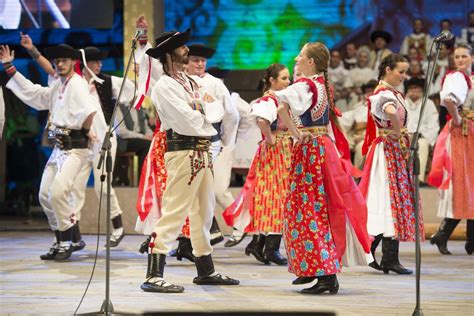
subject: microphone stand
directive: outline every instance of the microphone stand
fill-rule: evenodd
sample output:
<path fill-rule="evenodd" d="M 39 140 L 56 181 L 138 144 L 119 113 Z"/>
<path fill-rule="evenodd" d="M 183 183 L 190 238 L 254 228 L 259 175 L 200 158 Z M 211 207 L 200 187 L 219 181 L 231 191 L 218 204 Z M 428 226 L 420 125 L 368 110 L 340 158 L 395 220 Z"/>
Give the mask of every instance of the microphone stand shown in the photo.
<path fill-rule="evenodd" d="M 106 233 L 106 260 L 105 291 L 105 298 L 99 312 L 88 313 L 85 315 L 113 315 L 114 311 L 113 305 L 110 299 L 110 250 L 111 220 L 111 189 L 112 171 L 111 142 L 110 140 L 113 135 L 113 127 L 119 102 L 121 97 L 134 52 L 138 38 L 139 33 L 138 32 L 132 42 L 131 52 L 127 64 L 118 96 L 116 100 L 108 129 L 104 137 L 97 169 L 101 169 L 104 162 L 104 157 L 105 155 L 106 182 L 107 180 L 106 195 L 106 208 L 107 212 Z M 101 180 L 103 183 L 104 179 L 102 174 Z"/>
<path fill-rule="evenodd" d="M 415 246 L 416 262 L 416 306 L 412 316 L 422 316 L 423 314 L 420 303 L 420 281 L 421 259 L 420 231 L 419 226 L 419 184 L 420 164 L 418 153 L 418 140 L 420 135 L 419 131 L 429 93 L 434 72 L 439 55 L 440 45 L 441 41 L 436 41 L 436 54 L 433 63 L 433 67 L 430 68 L 430 64 L 428 64 L 428 68 L 421 108 L 417 128 L 414 134 L 413 134 L 409 150 L 410 154 L 408 162 L 408 166 L 413 166 L 413 175 L 414 190 L 413 194 L 415 214 L 415 230 L 416 242 Z M 430 52 L 433 47 L 434 41 L 433 43 Z M 431 52 L 429 57 L 431 57 Z"/>

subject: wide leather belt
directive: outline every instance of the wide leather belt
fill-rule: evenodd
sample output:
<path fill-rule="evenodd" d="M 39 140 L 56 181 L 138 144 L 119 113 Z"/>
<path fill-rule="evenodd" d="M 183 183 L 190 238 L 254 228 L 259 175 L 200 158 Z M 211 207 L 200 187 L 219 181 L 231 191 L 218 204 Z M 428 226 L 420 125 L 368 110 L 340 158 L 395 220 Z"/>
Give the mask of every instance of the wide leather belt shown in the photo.
<path fill-rule="evenodd" d="M 50 145 L 57 147 L 62 150 L 80 149 L 89 148 L 89 140 L 88 136 L 84 134 L 81 130 L 77 130 L 61 127 L 51 127 L 48 131 L 48 138 Z"/>
<path fill-rule="evenodd" d="M 166 131 L 166 144 L 167 146 L 166 151 L 169 152 L 187 150 L 205 151 L 209 151 L 209 148 L 211 144 L 210 138 L 206 137 L 191 136 L 181 135 L 177 133 L 170 129 Z"/>

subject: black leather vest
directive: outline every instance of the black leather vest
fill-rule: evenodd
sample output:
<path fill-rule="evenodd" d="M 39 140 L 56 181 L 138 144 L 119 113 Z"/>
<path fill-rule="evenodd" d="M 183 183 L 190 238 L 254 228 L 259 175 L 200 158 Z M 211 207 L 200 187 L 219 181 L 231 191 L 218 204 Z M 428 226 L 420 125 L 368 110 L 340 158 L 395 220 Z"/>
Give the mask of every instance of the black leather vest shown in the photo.
<path fill-rule="evenodd" d="M 115 102 L 114 101 L 112 93 L 112 83 L 111 76 L 100 73 L 97 76 L 105 81 L 101 84 L 94 81 L 95 86 L 99 97 L 102 110 L 107 124 L 109 125 L 113 112 Z"/>

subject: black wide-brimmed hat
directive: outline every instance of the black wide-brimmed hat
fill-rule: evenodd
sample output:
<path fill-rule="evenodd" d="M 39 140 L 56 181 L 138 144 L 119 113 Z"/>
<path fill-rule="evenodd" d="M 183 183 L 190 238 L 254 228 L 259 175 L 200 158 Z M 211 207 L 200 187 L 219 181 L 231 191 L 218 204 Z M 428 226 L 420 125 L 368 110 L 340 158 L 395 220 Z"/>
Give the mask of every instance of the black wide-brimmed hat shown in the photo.
<path fill-rule="evenodd" d="M 45 50 L 45 54 L 49 59 L 64 58 L 77 59 L 81 57 L 80 51 L 77 50 L 70 46 L 66 44 L 59 44 L 61 45 L 46 48 Z"/>
<path fill-rule="evenodd" d="M 189 50 L 188 56 L 196 56 L 205 58 L 209 59 L 210 58 L 214 55 L 215 51 L 215 49 L 208 47 L 202 44 L 193 44 L 188 46 Z"/>
<path fill-rule="evenodd" d="M 98 61 L 102 60 L 106 58 L 108 54 L 108 52 L 99 50 L 97 47 L 93 47 L 92 46 L 84 48 L 84 50 L 86 61 Z"/>
<path fill-rule="evenodd" d="M 410 79 L 405 81 L 405 88 L 407 89 L 412 86 L 415 86 L 420 87 L 423 89 L 425 85 L 425 80 L 421 78 L 410 78 Z"/>
<path fill-rule="evenodd" d="M 160 35 L 155 41 L 155 47 L 147 50 L 146 54 L 154 58 L 159 59 L 163 55 L 171 52 L 175 49 L 185 44 L 189 40 L 191 33 L 191 29 L 188 29 L 183 33 L 175 31 L 165 32 Z"/>
<path fill-rule="evenodd" d="M 384 38 L 388 45 L 392 40 L 392 36 L 389 32 L 382 30 L 376 30 L 371 33 L 371 41 L 374 42 L 375 42 L 376 38 L 380 38 L 378 37 Z"/>
<path fill-rule="evenodd" d="M 213 76 L 220 79 L 224 79 L 226 77 L 230 70 L 228 69 L 222 69 L 218 67 L 211 67 L 207 69 L 207 72 Z"/>

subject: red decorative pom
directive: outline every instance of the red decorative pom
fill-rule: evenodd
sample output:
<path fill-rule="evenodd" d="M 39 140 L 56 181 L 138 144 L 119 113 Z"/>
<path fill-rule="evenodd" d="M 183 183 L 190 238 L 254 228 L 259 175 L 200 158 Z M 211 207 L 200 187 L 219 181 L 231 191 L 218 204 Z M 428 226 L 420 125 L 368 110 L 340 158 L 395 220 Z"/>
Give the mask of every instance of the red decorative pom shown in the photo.
<path fill-rule="evenodd" d="M 156 233 L 154 232 L 150 235 L 154 238 L 156 238 Z"/>
<path fill-rule="evenodd" d="M 154 248 L 155 246 L 156 245 L 152 242 L 150 242 L 149 245 L 150 248 Z"/>

